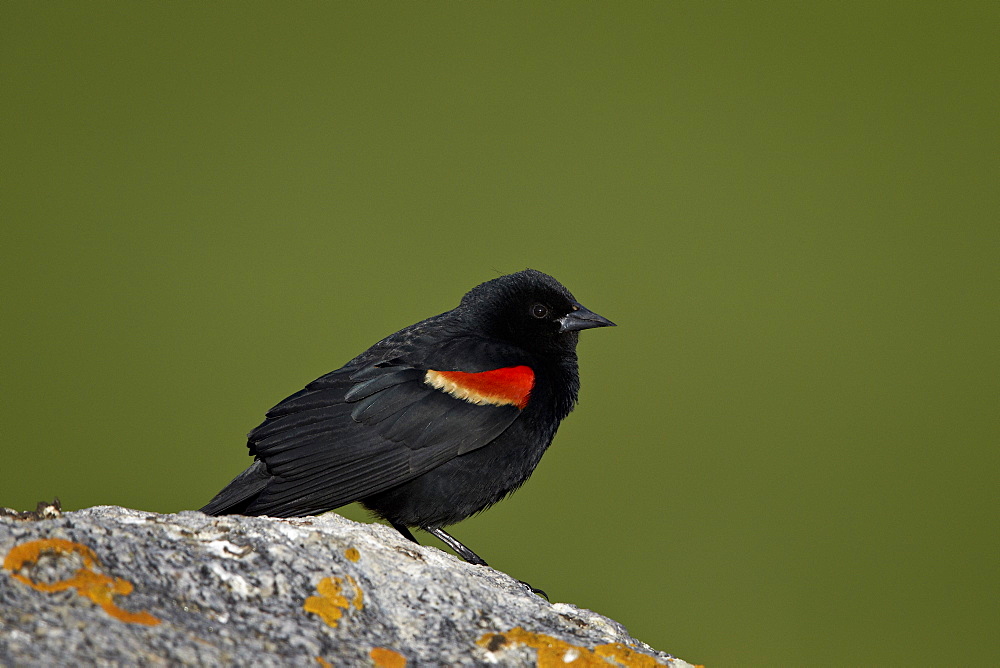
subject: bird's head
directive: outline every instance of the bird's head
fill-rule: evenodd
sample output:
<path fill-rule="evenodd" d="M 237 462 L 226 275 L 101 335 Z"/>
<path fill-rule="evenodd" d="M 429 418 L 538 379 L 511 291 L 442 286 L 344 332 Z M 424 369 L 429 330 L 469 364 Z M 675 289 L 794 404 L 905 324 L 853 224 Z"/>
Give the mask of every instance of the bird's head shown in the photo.
<path fill-rule="evenodd" d="M 564 286 L 551 276 L 533 269 L 503 276 L 484 283 L 469 291 L 463 298 L 459 308 L 470 316 L 473 322 L 488 323 L 487 330 L 490 334 L 531 352 L 542 353 L 554 350 L 574 350 L 580 330 L 616 324 L 582 306 Z"/>

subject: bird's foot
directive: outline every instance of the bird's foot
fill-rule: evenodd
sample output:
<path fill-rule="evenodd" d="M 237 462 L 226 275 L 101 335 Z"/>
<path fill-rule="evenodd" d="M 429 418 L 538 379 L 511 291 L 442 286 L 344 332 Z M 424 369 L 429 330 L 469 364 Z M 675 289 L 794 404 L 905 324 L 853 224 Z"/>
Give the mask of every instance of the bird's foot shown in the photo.
<path fill-rule="evenodd" d="M 527 589 L 532 593 L 538 595 L 542 597 L 547 601 L 549 601 L 549 598 L 545 591 L 535 588 L 528 583 L 524 581 L 518 580 L 518 583 Z"/>

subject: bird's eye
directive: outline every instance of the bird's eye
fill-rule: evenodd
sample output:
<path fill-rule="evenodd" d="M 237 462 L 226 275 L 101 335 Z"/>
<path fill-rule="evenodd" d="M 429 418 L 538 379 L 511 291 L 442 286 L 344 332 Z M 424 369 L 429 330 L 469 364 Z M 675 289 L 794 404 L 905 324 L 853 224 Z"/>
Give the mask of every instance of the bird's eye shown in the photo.
<path fill-rule="evenodd" d="M 530 311 L 532 316 L 539 319 L 544 318 L 549 314 L 549 309 L 545 305 L 536 303 L 537 304 L 532 305 Z"/>

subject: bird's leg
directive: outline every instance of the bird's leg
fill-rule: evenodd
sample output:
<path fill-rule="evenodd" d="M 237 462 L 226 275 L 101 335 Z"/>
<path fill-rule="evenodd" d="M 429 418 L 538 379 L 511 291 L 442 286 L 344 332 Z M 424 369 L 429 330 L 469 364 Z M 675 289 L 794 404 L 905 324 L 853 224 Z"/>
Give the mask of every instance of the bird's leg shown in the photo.
<path fill-rule="evenodd" d="M 446 544 L 464 560 L 475 565 L 488 566 L 487 562 L 480 557 L 475 553 L 441 528 L 431 528 L 424 525 L 423 530 L 433 535 Z"/>
<path fill-rule="evenodd" d="M 413 535 L 405 525 L 395 523 L 394 521 L 389 523 L 405 538 L 410 541 L 419 545 L 419 542 Z"/>
<path fill-rule="evenodd" d="M 488 566 L 487 562 L 480 557 L 452 536 L 440 528 L 434 529 L 424 526 L 423 530 L 433 535 L 446 544 L 464 560 L 475 565 Z M 413 535 L 405 525 L 390 522 L 393 527 L 405 538 L 419 545 L 420 543 Z"/>
<path fill-rule="evenodd" d="M 455 538 L 440 528 L 431 528 L 424 525 L 423 530 L 433 535 L 446 544 L 464 560 L 475 565 L 484 566 L 488 566 L 487 562 L 480 557 L 470 549 Z M 547 594 L 542 590 L 532 587 L 529 583 L 518 580 L 519 583 L 535 594 L 539 595 L 548 600 Z"/>

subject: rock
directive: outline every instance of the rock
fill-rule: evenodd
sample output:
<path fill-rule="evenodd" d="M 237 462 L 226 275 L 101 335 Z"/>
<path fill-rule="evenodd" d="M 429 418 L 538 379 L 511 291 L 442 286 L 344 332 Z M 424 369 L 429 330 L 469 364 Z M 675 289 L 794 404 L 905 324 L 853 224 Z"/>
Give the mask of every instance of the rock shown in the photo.
<path fill-rule="evenodd" d="M 391 667 L 435 665 L 690 666 L 631 637 L 620 624 L 593 612 L 565 604 L 552 604 L 524 589 L 515 579 L 489 568 L 469 565 L 437 549 L 410 544 L 385 525 L 355 523 L 334 514 L 297 520 L 234 516 L 215 518 L 194 511 L 168 515 L 104 506 L 66 513 L 0 516 L 0 554 L 5 559 L 0 576 L 0 665 L 39 666 L 84 664 L 140 665 L 373 666 Z"/>

